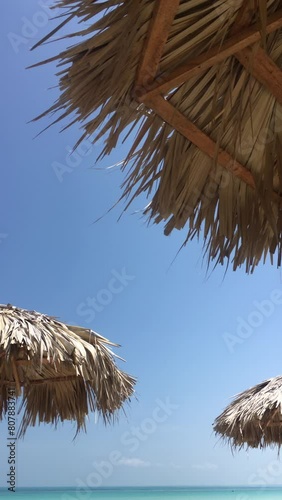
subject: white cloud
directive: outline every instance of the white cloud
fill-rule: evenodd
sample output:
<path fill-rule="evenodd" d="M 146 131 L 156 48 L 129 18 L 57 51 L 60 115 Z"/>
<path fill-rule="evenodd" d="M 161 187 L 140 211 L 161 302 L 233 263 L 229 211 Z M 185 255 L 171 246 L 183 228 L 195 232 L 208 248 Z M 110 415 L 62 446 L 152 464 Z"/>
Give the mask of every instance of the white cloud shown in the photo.
<path fill-rule="evenodd" d="M 123 457 L 118 461 L 118 465 L 123 465 L 131 467 L 148 467 L 152 464 L 150 462 L 141 460 L 142 459 L 136 458 L 129 458 Z"/>
<path fill-rule="evenodd" d="M 218 467 L 219 466 L 213 463 L 207 462 L 205 462 L 201 464 L 194 464 L 191 466 L 195 469 L 204 470 L 216 470 Z"/>

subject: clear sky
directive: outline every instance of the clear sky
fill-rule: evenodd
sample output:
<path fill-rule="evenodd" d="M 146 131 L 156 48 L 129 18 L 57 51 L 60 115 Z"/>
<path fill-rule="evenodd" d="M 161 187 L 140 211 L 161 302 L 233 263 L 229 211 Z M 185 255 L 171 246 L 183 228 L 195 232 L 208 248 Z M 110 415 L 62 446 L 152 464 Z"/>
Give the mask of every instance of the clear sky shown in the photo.
<path fill-rule="evenodd" d="M 63 321 L 91 328 L 122 345 L 118 353 L 128 361 L 123 368 L 137 377 L 136 397 L 114 426 L 107 428 L 90 415 L 87 434 L 81 434 L 73 441 L 75 425 L 66 422 L 56 430 L 48 426 L 32 427 L 17 447 L 17 486 L 70 485 L 79 487 L 119 485 L 162 485 L 256 484 L 273 485 L 282 483 L 282 465 L 278 460 L 276 450 L 231 453 L 213 434 L 212 422 L 235 394 L 267 378 L 281 374 L 282 364 L 281 315 L 282 311 L 281 272 L 268 263 L 260 265 L 250 277 L 240 269 L 236 273 L 220 267 L 207 276 L 202 258 L 201 241 L 189 243 L 174 259 L 185 237 L 185 230 L 165 238 L 162 226 L 148 225 L 141 212 L 147 201 L 143 196 L 118 220 L 124 205 L 118 205 L 97 223 L 92 223 L 110 208 L 120 196 L 120 185 L 124 177 L 118 168 L 104 169 L 123 159 L 128 146 L 118 146 L 111 157 L 94 165 L 102 144 L 94 146 L 71 157 L 69 151 L 79 136 L 77 125 L 61 133 L 58 125 L 33 139 L 49 121 L 26 123 L 51 104 L 57 95 L 55 71 L 53 64 L 29 70 L 25 67 L 54 54 L 68 42 L 64 41 L 30 52 L 30 47 L 51 29 L 52 23 L 47 24 L 49 1 L 11 0 L 2 4 L 1 29 L 1 90 L 2 100 L 0 230 L 1 301 L 56 316 Z M 0 424 L 0 486 L 6 486 L 7 458 L 6 437 L 7 425 L 6 420 Z M 123 274 L 122 290 L 103 306 L 102 291 L 106 289 L 114 273 Z M 90 306 L 94 298 L 99 305 L 99 311 Z"/>

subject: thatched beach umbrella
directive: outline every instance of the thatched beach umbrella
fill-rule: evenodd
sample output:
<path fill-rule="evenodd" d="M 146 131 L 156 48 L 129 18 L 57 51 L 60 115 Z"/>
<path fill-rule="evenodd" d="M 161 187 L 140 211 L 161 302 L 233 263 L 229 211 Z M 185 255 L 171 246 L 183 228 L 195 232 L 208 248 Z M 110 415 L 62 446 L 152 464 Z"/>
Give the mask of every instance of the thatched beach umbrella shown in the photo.
<path fill-rule="evenodd" d="M 15 392 L 16 397 L 22 397 L 21 406 L 23 415 L 18 435 L 23 435 L 29 425 L 34 425 L 41 422 L 56 424 L 60 421 L 73 420 L 77 425 L 77 431 L 85 427 L 85 419 L 89 412 L 96 411 L 101 414 L 105 422 L 111 422 L 115 413 L 134 392 L 135 379 L 119 369 L 115 363 L 114 355 L 108 346 L 118 346 L 89 329 L 67 325 L 49 316 L 33 311 L 29 311 L 9 305 L 0 305 L 0 420 L 7 414 L 9 397 L 11 389 Z"/>
<path fill-rule="evenodd" d="M 151 197 L 144 213 L 156 223 L 165 222 L 165 235 L 176 229 L 186 228 L 187 241 L 202 233 L 209 261 L 214 260 L 215 264 L 233 260 L 233 268 L 243 265 L 251 273 L 260 260 L 277 253 L 277 265 L 281 265 L 282 233 L 282 32 L 281 0 L 120 0 L 60 0 L 55 4 L 63 10 L 61 27 L 78 17 L 81 40 L 50 60 L 58 61 L 61 94 L 49 113 L 59 112 L 58 120 L 69 117 L 68 127 L 74 122 L 81 123 L 84 131 L 80 141 L 89 136 L 95 141 L 103 137 L 106 142 L 101 156 L 111 153 L 120 138 L 136 129 L 135 138 L 123 166 L 128 168 L 122 194 L 129 202 L 143 191 Z M 36 45 L 47 40 L 48 35 Z"/>
<path fill-rule="evenodd" d="M 237 395 L 233 402 L 217 417 L 214 423 L 214 431 L 230 444 L 232 448 L 241 448 L 245 446 L 253 448 L 264 448 L 270 445 L 281 447 L 282 443 L 282 375 L 265 381 Z"/>

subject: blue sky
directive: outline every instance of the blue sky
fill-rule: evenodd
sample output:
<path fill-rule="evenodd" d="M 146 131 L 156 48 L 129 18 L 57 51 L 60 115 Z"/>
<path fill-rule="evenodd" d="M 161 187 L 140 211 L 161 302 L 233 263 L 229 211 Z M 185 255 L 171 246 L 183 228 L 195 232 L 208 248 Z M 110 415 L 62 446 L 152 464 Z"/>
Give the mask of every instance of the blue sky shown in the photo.
<path fill-rule="evenodd" d="M 30 47 L 50 29 L 52 24 L 47 24 L 49 1 L 11 0 L 3 4 L 1 21 L 2 93 L 2 142 L 0 220 L 1 301 L 56 316 L 63 321 L 90 327 L 123 346 L 118 353 L 128 361 L 123 367 L 138 378 L 135 398 L 114 427 L 106 427 L 90 415 L 87 435 L 81 434 L 73 443 L 74 425 L 66 422 L 56 430 L 48 426 L 32 427 L 17 447 L 17 486 L 70 485 L 85 488 L 92 486 L 127 485 L 251 484 L 273 485 L 282 483 L 282 469 L 275 450 L 231 453 L 212 433 L 212 422 L 235 394 L 267 378 L 281 374 L 281 315 L 282 309 L 281 272 L 269 264 L 260 264 L 253 275 L 247 276 L 242 269 L 235 272 L 219 267 L 208 277 L 202 259 L 201 242 L 191 242 L 175 257 L 185 237 L 185 230 L 165 237 L 160 226 L 148 225 L 141 212 L 147 201 L 145 197 L 138 199 L 118 222 L 124 205 L 118 205 L 97 223 L 92 223 L 110 208 L 120 196 L 120 185 L 124 177 L 118 168 L 104 169 L 124 158 L 127 146 L 119 146 L 111 156 L 95 165 L 95 159 L 101 148 L 101 143 L 71 158 L 68 152 L 80 135 L 77 125 L 62 133 L 57 125 L 33 139 L 49 121 L 26 123 L 47 108 L 57 96 L 57 89 L 47 90 L 57 83 L 53 64 L 26 71 L 27 66 L 52 55 L 68 42 L 61 42 L 30 52 Z M 0 445 L 3 451 L 0 458 L 0 486 L 6 486 L 6 439 L 7 421 L 0 423 Z M 107 290 L 112 276 L 124 275 L 120 292 L 112 295 L 107 305 L 103 304 L 103 291 Z M 99 305 L 99 312 L 90 305 L 94 299 Z M 58 164 L 67 168 L 58 176 Z"/>

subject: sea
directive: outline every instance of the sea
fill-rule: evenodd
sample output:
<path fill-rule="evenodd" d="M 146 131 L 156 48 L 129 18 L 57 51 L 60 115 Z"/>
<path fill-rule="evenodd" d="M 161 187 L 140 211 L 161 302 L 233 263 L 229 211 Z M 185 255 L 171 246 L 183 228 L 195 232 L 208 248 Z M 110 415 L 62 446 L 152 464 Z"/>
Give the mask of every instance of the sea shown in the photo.
<path fill-rule="evenodd" d="M 98 500 L 198 500 L 282 500 L 282 486 L 280 487 L 261 487 L 257 488 L 245 487 L 145 487 L 135 488 L 131 487 L 123 488 L 107 488 L 82 491 L 76 488 L 16 488 L 15 492 L 0 487 L 0 498 L 4 500 Z"/>

